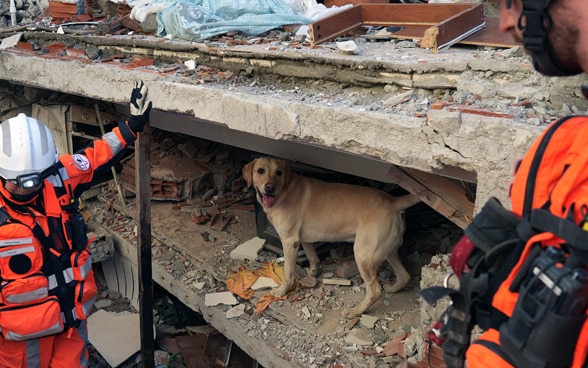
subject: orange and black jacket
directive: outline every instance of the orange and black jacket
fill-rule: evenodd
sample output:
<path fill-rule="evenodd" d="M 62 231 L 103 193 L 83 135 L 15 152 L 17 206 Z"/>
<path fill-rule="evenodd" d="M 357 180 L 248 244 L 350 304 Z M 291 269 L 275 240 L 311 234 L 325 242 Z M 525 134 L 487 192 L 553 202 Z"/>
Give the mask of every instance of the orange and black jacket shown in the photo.
<path fill-rule="evenodd" d="M 41 337 L 61 332 L 67 328 L 79 326 L 80 321 L 86 319 L 93 304 L 97 292 L 91 265 L 91 260 L 84 220 L 78 210 L 78 199 L 83 192 L 92 186 L 95 178 L 109 170 L 123 155 L 126 147 L 136 139 L 136 134 L 129 129 L 126 121 L 121 121 L 118 126 L 76 153 L 62 155 L 44 180 L 40 194 L 26 203 L 15 201 L 1 184 L 0 187 L 0 332 L 5 339 L 18 341 Z"/>

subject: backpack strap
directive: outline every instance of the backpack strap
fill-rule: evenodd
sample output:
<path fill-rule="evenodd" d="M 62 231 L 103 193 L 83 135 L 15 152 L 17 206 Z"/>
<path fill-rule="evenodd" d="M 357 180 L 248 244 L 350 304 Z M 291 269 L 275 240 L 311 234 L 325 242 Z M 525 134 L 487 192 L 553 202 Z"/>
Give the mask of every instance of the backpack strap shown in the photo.
<path fill-rule="evenodd" d="M 524 193 L 524 197 L 521 214 L 524 216 L 529 216 L 533 208 L 533 202 L 535 197 L 536 181 L 538 173 L 542 163 L 543 157 L 550 142 L 553 136 L 560 126 L 573 117 L 569 116 L 560 119 L 550 125 L 542 135 L 540 139 L 536 144 L 538 144 L 528 171 L 528 177 L 525 183 Z"/>
<path fill-rule="evenodd" d="M 532 228 L 539 232 L 549 232 L 562 239 L 565 240 L 570 251 L 576 254 L 582 263 L 588 264 L 588 232 L 576 224 L 573 218 L 564 218 L 554 215 L 546 209 L 536 209 L 531 212 L 530 224 Z M 573 214 L 573 204 L 569 213 Z"/>

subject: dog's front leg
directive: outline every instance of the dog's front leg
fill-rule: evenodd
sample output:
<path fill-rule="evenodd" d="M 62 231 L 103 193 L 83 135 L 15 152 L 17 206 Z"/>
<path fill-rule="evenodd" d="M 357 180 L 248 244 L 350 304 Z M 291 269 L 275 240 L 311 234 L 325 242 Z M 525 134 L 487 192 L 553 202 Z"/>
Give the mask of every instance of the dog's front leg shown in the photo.
<path fill-rule="evenodd" d="M 284 276 L 281 285 L 275 288 L 271 292 L 271 294 L 277 297 L 281 297 L 285 295 L 290 290 L 294 283 L 295 277 L 296 256 L 300 245 L 300 241 L 282 241 L 283 250 L 284 254 Z"/>
<path fill-rule="evenodd" d="M 304 251 L 306 255 L 309 262 L 309 270 L 308 274 L 314 277 L 318 276 L 319 272 L 319 264 L 320 260 L 317 253 L 314 243 L 301 242 Z"/>

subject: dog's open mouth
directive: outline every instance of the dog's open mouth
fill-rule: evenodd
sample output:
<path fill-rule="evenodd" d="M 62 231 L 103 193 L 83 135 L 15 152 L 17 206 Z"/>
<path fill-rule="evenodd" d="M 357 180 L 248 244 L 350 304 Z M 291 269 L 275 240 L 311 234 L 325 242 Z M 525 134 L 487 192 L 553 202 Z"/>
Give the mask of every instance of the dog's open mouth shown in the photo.
<path fill-rule="evenodd" d="M 271 208 L 274 206 L 276 199 L 274 195 L 264 194 L 259 190 L 258 191 L 259 198 L 261 198 L 261 203 L 263 207 L 267 208 Z"/>

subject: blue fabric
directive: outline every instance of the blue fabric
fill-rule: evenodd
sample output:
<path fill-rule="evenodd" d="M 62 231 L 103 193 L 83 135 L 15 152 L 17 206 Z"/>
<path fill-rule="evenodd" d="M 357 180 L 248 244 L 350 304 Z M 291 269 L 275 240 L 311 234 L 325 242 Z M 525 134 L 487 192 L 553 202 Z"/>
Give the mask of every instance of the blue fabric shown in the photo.
<path fill-rule="evenodd" d="M 294 24 L 308 24 L 313 21 L 301 14 L 297 14 L 282 0 L 177 0 L 172 2 L 163 10 L 158 12 L 157 17 L 158 26 L 157 35 L 163 37 L 170 35 L 174 37 L 194 41 L 201 41 L 217 35 L 233 31 L 237 31 L 249 36 L 254 36 L 285 25 Z"/>

